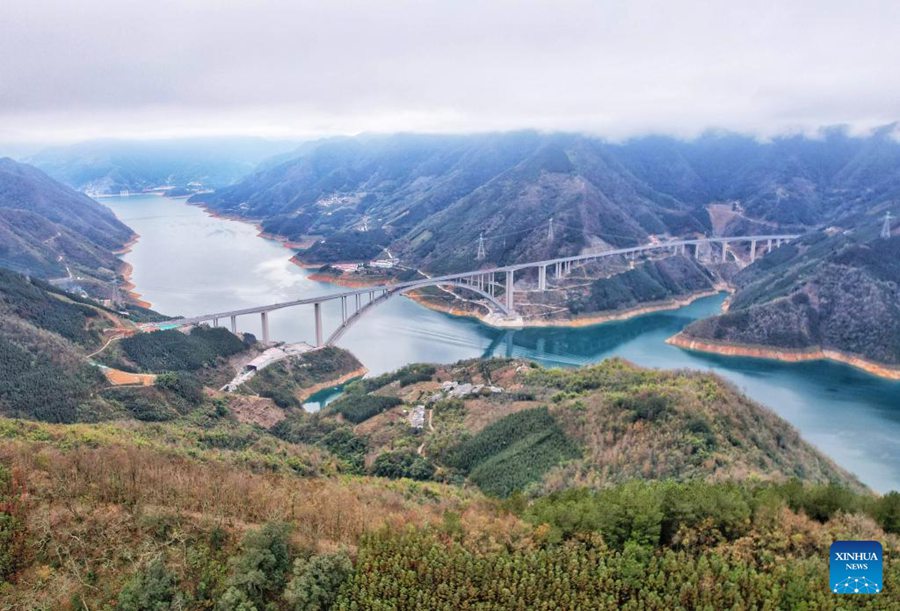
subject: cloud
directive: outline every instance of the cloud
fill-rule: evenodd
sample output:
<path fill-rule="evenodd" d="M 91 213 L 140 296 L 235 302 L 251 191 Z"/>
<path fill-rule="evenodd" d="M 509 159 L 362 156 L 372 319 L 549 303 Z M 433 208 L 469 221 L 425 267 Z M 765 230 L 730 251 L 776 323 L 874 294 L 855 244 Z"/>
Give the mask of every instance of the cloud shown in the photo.
<path fill-rule="evenodd" d="M 825 124 L 848 124 L 860 130 L 900 119 L 900 74 L 894 65 L 900 54 L 900 4 L 893 1 L 788 0 L 739 3 L 731 1 L 468 1 L 403 0 L 310 2 L 291 0 L 96 1 L 5 0 L 0 6 L 0 140 L 71 140 L 101 136 L 166 137 L 184 135 L 243 134 L 298 136 L 367 131 L 478 131 L 526 128 L 587 131 L 615 138 L 649 131 L 688 136 L 711 127 L 763 134 L 809 130 Z"/>

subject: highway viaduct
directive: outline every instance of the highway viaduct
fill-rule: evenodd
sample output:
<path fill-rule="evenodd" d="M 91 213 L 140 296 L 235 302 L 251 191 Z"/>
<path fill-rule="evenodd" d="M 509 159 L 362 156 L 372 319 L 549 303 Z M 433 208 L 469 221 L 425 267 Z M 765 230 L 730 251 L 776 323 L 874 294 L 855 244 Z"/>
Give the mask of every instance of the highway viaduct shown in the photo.
<path fill-rule="evenodd" d="M 268 314 L 276 310 L 312 304 L 315 323 L 315 346 L 332 345 L 367 311 L 393 296 L 430 286 L 452 286 L 472 292 L 487 300 L 491 305 L 508 318 L 514 318 L 515 273 L 537 268 L 538 291 L 546 291 L 548 278 L 562 278 L 569 274 L 573 266 L 608 257 L 621 256 L 632 259 L 644 253 L 667 252 L 700 258 L 703 253 L 721 262 L 726 262 L 729 254 L 738 259 L 731 248 L 735 243 L 748 244 L 750 263 L 798 235 L 774 234 L 766 235 L 692 238 L 652 243 L 634 247 L 618 248 L 571 256 L 476 270 L 371 287 L 235 310 L 216 312 L 155 323 L 155 327 L 172 325 L 185 326 L 207 322 L 215 326 L 227 319 L 232 332 L 237 332 L 237 317 L 260 314 L 263 343 L 270 342 Z M 341 324 L 326 337 L 322 316 L 322 303 L 340 300 Z"/>

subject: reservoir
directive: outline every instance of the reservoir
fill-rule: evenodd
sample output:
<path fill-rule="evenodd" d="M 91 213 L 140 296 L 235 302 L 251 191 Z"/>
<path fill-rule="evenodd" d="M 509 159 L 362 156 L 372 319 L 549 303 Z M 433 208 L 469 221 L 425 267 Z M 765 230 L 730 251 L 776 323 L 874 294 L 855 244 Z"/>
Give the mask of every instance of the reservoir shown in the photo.
<path fill-rule="evenodd" d="M 374 375 L 414 362 L 449 362 L 481 356 L 512 356 L 529 358 L 548 366 L 579 366 L 616 355 L 646 367 L 713 371 L 793 424 L 807 440 L 876 491 L 900 490 L 900 382 L 881 380 L 845 365 L 823 361 L 792 363 L 691 353 L 664 342 L 695 319 L 718 313 L 723 297 L 715 295 L 674 311 L 643 315 L 630 320 L 577 328 L 533 328 L 511 331 L 493 329 L 476 321 L 431 311 L 403 297 L 393 298 L 364 315 L 337 343 L 355 354 Z M 308 279 L 309 272 L 290 262 L 291 252 L 278 242 L 259 237 L 257 228 L 247 223 L 217 218 L 181 200 L 149 195 L 101 199 L 141 237 L 123 259 L 132 265 L 135 290 L 159 312 L 169 315 L 198 315 L 338 292 L 344 289 Z M 268 315 L 272 339 L 288 341 L 314 341 L 312 306 L 273 311 Z M 259 315 L 238 318 L 238 329 L 260 335 Z M 335 303 L 324 307 L 325 329 L 333 329 L 340 314 Z"/>

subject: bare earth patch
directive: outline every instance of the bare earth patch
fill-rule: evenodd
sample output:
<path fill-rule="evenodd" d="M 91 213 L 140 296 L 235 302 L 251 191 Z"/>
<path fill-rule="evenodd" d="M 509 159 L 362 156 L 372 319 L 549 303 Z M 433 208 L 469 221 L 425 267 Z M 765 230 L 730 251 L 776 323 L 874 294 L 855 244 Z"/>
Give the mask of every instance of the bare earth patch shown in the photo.
<path fill-rule="evenodd" d="M 268 429 L 286 418 L 285 411 L 276 406 L 272 400 L 267 398 L 236 394 L 231 396 L 229 407 L 231 412 L 239 422 L 246 424 L 254 424 Z"/>

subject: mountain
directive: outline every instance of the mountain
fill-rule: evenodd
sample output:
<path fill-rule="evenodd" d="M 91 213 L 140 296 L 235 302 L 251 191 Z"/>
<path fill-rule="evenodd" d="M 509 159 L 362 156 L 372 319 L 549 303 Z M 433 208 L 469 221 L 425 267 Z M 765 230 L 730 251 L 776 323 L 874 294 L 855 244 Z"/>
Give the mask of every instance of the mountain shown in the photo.
<path fill-rule="evenodd" d="M 234 374 L 226 364 L 227 357 L 248 351 L 255 341 L 251 336 L 239 338 L 222 328 L 197 327 L 187 334 L 174 330 L 136 334 L 135 321 L 164 319 L 154 312 L 134 306 L 128 306 L 127 317 L 86 298 L 75 296 L 41 280 L 0 268 L 0 416 L 27 418 L 52 422 L 94 421 L 127 416 L 147 420 L 164 420 L 192 410 L 203 399 L 199 394 L 203 382 L 226 381 Z M 110 378 L 103 372 L 143 373 L 152 381 L 155 374 L 176 372 L 169 386 L 134 388 Z"/>
<path fill-rule="evenodd" d="M 44 278 L 60 278 L 77 274 L 107 282 L 114 279 L 120 263 L 113 253 L 124 245 L 132 236 L 132 231 L 117 219 L 109 209 L 90 198 L 57 182 L 36 168 L 5 158 L 0 160 L 0 266 Z"/>
<path fill-rule="evenodd" d="M 306 236 L 325 238 L 300 255 L 304 261 L 322 263 L 338 260 L 345 249 L 328 246 L 353 244 L 354 259 L 374 257 L 387 247 L 405 263 L 434 273 L 472 268 L 479 236 L 484 234 L 488 263 L 502 264 L 568 254 L 606 245 L 625 246 L 646 242 L 651 235 L 733 234 L 776 230 L 798 232 L 900 195 L 900 145 L 893 135 L 896 126 L 888 126 L 866 137 L 854 137 L 839 129 L 825 130 L 819 138 L 783 137 L 764 142 L 732 134 L 710 134 L 691 141 L 649 136 L 618 143 L 580 135 L 519 133 L 455 136 L 401 135 L 330 139 L 303 145 L 291 160 L 270 164 L 232 186 L 194 197 L 217 211 L 259 220 L 266 231 L 297 241 Z M 548 237 L 551 216 L 556 227 L 552 241 Z"/>
<path fill-rule="evenodd" d="M 179 193 L 184 194 L 199 190 L 228 185 L 249 173 L 264 159 L 295 149 L 296 143 L 255 138 L 203 138 L 153 141 L 126 141 L 108 140 L 92 141 L 47 149 L 24 159 L 29 163 L 38 167 L 54 178 L 78 190 L 96 195 L 118 194 L 122 191 L 140 191 L 167 186 L 179 188 Z"/>
<path fill-rule="evenodd" d="M 240 420 L 247 395 L 181 392 L 198 400 L 185 411 L 159 423 L 120 419 L 97 424 L 64 425 L 0 418 L 0 606 L 5 608 L 230 609 L 349 609 L 572 608 L 609 609 L 743 608 L 765 602 L 776 608 L 838 608 L 840 601 L 824 586 L 828 575 L 828 547 L 834 539 L 880 540 L 888 560 L 900 550 L 900 494 L 872 495 L 797 437 L 790 427 L 711 375 L 645 370 L 617 361 L 571 371 L 546 370 L 519 360 L 488 360 L 441 366 L 417 365 L 358 383 L 323 414 L 288 408 L 272 428 Z M 895 608 L 897 594 L 887 587 L 879 596 L 865 597 L 873 608 Z M 900 580 L 900 563 L 885 561 L 885 582 Z"/>
<path fill-rule="evenodd" d="M 787 354 L 837 352 L 832 358 L 860 359 L 877 367 L 886 366 L 896 371 L 900 365 L 900 239 L 895 221 L 891 237 L 880 237 L 880 218 L 873 214 L 844 220 L 850 226 L 843 229 L 831 228 L 806 235 L 743 270 L 734 279 L 736 290 L 727 313 L 692 324 L 674 341 L 685 346 L 709 343 L 711 349 L 725 351 L 733 347 L 761 348 Z"/>

